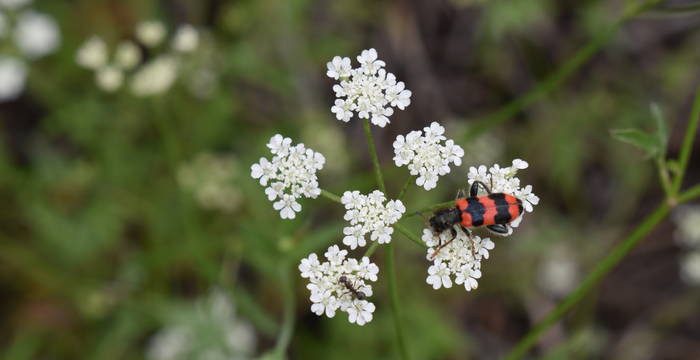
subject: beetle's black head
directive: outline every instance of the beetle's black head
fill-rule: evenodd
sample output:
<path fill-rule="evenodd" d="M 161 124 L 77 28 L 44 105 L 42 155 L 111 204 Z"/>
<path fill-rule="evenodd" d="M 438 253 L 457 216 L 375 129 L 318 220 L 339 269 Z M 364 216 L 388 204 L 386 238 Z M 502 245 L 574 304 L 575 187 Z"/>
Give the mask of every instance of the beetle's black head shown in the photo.
<path fill-rule="evenodd" d="M 429 219 L 430 226 L 435 233 L 441 233 L 446 230 L 452 228 L 456 224 L 461 223 L 461 212 L 458 207 L 452 207 L 435 211 L 434 216 Z"/>

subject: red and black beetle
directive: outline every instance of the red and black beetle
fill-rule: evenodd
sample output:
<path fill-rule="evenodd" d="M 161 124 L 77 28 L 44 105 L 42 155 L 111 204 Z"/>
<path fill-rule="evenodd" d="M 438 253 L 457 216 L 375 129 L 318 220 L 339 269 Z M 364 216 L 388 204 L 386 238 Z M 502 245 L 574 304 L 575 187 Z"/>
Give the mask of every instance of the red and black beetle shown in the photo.
<path fill-rule="evenodd" d="M 491 193 L 490 189 L 482 182 L 474 181 L 470 189 L 469 197 L 464 197 L 462 190 L 458 194 L 454 206 L 435 211 L 433 215 L 429 220 L 429 225 L 435 234 L 439 236 L 442 232 L 449 229 L 452 235 L 452 239 L 438 247 L 432 257 L 436 256 L 441 249 L 455 239 L 457 235 L 454 226 L 458 224 L 471 240 L 471 232 L 468 228 L 484 226 L 489 230 L 500 235 L 508 234 L 508 224 L 520 216 L 523 212 L 522 201 L 513 195 L 502 193 Z M 487 191 L 488 195 L 484 196 L 477 196 L 479 185 Z"/>

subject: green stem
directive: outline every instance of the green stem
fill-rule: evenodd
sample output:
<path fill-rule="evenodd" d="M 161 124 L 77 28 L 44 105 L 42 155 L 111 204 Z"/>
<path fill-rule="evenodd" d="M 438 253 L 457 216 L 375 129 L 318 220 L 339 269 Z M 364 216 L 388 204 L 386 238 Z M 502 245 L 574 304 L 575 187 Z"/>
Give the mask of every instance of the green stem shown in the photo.
<path fill-rule="evenodd" d="M 678 193 L 680 189 L 690 156 L 696 134 L 698 127 L 698 123 L 700 120 L 700 88 L 695 97 L 688 126 L 686 130 L 679 158 L 679 170 L 673 182 L 673 187 L 674 193 Z"/>
<path fill-rule="evenodd" d="M 400 315 L 399 299 L 397 287 L 397 283 L 394 263 L 394 256 L 393 243 L 389 242 L 385 248 L 385 260 L 387 271 L 389 293 L 390 299 L 390 303 L 393 315 L 394 324 L 396 332 L 400 354 L 402 359 L 409 359 L 409 355 L 404 338 Z"/>
<path fill-rule="evenodd" d="M 673 190 L 669 176 L 667 167 L 666 162 L 662 157 L 657 160 L 657 167 L 661 184 L 665 194 L 668 201 L 673 202 L 676 196 Z"/>
<path fill-rule="evenodd" d="M 678 204 L 683 203 L 694 199 L 700 197 L 700 184 L 696 184 L 696 185 L 687 190 L 678 196 Z"/>
<path fill-rule="evenodd" d="M 294 278 L 289 270 L 289 266 L 285 265 L 281 271 L 282 295 L 284 313 L 282 327 L 275 346 L 275 353 L 281 358 L 286 358 L 285 354 L 291 341 L 295 324 L 295 313 L 294 309 L 295 305 L 294 292 Z"/>
<path fill-rule="evenodd" d="M 410 240 L 422 247 L 427 249 L 428 247 L 424 242 L 412 233 L 409 230 L 398 224 L 394 224 L 393 227 L 398 231 L 408 238 Z"/>
<path fill-rule="evenodd" d="M 363 119 L 363 126 L 368 146 L 369 153 L 372 161 L 373 167 L 374 172 L 377 184 L 382 192 L 386 195 L 386 189 L 382 174 L 373 138 L 370 127 L 369 119 Z"/>
<path fill-rule="evenodd" d="M 568 296 L 534 328 L 528 332 L 505 358 L 511 360 L 521 358 L 535 343 L 540 336 L 551 326 L 556 322 L 572 307 L 577 303 L 616 265 L 633 249 L 635 245 L 649 233 L 658 224 L 666 217 L 670 210 L 670 206 L 665 203 L 661 205 L 638 226 L 635 231 L 624 240 L 621 244 L 617 246 L 598 264 L 578 287 Z"/>
<path fill-rule="evenodd" d="M 414 181 L 415 177 L 414 175 L 409 175 L 408 179 L 407 180 L 404 184 L 402 188 L 397 197 L 398 200 L 401 200 L 405 194 L 406 191 L 410 184 Z"/>
<path fill-rule="evenodd" d="M 584 47 L 580 49 L 569 59 L 543 80 L 536 87 L 502 107 L 486 117 L 476 121 L 470 126 L 464 137 L 473 138 L 507 121 L 558 88 L 574 74 L 608 43 L 623 24 L 628 20 L 636 16 L 662 0 L 652 0 L 642 2 L 628 10 L 617 20 L 588 42 Z"/>
<path fill-rule="evenodd" d="M 341 197 L 340 197 L 337 195 L 326 190 L 321 189 L 321 195 L 327 198 L 332 201 L 342 204 Z"/>
<path fill-rule="evenodd" d="M 379 243 L 375 241 L 375 242 L 372 243 L 363 255 L 363 257 L 368 257 L 368 258 L 372 256 L 378 247 L 379 245 Z"/>

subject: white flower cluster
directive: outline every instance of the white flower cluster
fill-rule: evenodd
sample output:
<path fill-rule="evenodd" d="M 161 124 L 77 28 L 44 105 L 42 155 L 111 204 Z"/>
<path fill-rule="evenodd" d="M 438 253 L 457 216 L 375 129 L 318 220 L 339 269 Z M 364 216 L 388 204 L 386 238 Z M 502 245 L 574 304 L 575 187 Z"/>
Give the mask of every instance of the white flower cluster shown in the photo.
<path fill-rule="evenodd" d="M 686 251 L 682 257 L 680 262 L 681 274 L 682 279 L 687 283 L 695 286 L 700 285 L 700 232 L 698 224 L 700 224 L 700 205 L 685 205 L 675 208 L 672 217 L 677 226 L 674 236 L 676 240 Z"/>
<path fill-rule="evenodd" d="M 267 145 L 274 156 L 271 161 L 266 158 L 260 158 L 259 163 L 251 165 L 251 176 L 255 179 L 259 179 L 259 183 L 263 186 L 269 186 L 264 190 L 270 201 L 279 200 L 273 203 L 274 209 L 279 211 L 282 219 L 295 219 L 295 213 L 301 211 L 301 206 L 296 200 L 301 197 L 316 198 L 321 192 L 318 182 L 316 172 L 322 169 L 326 160 L 322 154 L 306 148 L 303 143 L 292 146 L 292 140 L 277 134 L 272 137 Z"/>
<path fill-rule="evenodd" d="M 372 320 L 375 305 L 366 299 L 372 296 L 372 286 L 365 281 L 376 281 L 379 269 L 376 264 L 370 262 L 368 257 L 363 257 L 360 262 L 353 258 L 346 258 L 347 250 L 340 250 L 337 245 L 332 245 L 325 254 L 327 261 L 320 263 L 316 253 L 309 254 L 308 258 L 302 259 L 299 268 L 302 277 L 310 279 L 307 287 L 311 292 L 310 298 L 312 302 L 311 311 L 320 316 L 324 314 L 332 319 L 338 309 L 347 313 L 349 322 L 364 325 Z"/>
<path fill-rule="evenodd" d="M 490 238 L 483 238 L 473 235 L 471 239 L 456 225 L 456 238 L 452 240 L 452 235 L 450 231 L 445 231 L 436 237 L 430 229 L 424 229 L 422 239 L 429 247 L 427 251 L 427 259 L 434 262 L 428 269 L 428 276 L 425 281 L 436 289 L 443 287 L 448 288 L 452 287 L 452 276 L 455 276 L 454 282 L 459 285 L 463 285 L 468 292 L 478 287 L 478 280 L 481 276 L 481 260 L 489 258 L 489 251 L 496 246 Z M 451 242 L 440 249 L 440 244 L 445 244 L 451 240 Z"/>
<path fill-rule="evenodd" d="M 415 185 L 422 186 L 426 190 L 430 190 L 436 187 L 439 177 L 450 173 L 450 162 L 457 166 L 461 165 L 461 159 L 464 154 L 464 150 L 450 139 L 449 140 L 444 136 L 445 128 L 433 121 L 429 127 L 425 127 L 422 131 L 412 131 L 405 136 L 399 134 L 393 144 L 395 154 L 394 161 L 397 167 L 407 165 L 411 175 L 417 176 Z"/>
<path fill-rule="evenodd" d="M 161 94 L 169 90 L 177 78 L 180 67 L 180 60 L 184 54 L 192 53 L 198 48 L 200 36 L 198 30 L 191 25 L 181 25 L 171 40 L 169 49 L 163 50 L 152 59 L 144 63 L 143 55 L 138 45 L 134 42 L 127 40 L 121 41 L 116 47 L 111 56 L 106 42 L 98 36 L 94 36 L 87 40 L 79 49 L 76 55 L 76 61 L 80 66 L 94 71 L 96 82 L 99 88 L 106 92 L 113 92 L 122 88 L 126 77 L 130 76 L 130 91 L 137 96 L 149 96 Z M 135 33 L 136 39 L 148 49 L 155 50 L 163 44 L 167 34 L 166 28 L 162 23 L 155 21 L 148 21 L 138 24 Z"/>
<path fill-rule="evenodd" d="M 337 56 L 327 63 L 327 76 L 336 80 L 340 80 L 340 83 L 332 86 L 337 98 L 331 111 L 336 114 L 337 119 L 347 123 L 352 117 L 355 112 L 362 119 L 370 119 L 373 124 L 383 127 L 390 122 L 389 117 L 394 113 L 393 106 L 403 110 L 410 104 L 411 91 L 406 89 L 404 83 L 396 80 L 395 76 L 384 69 L 385 63 L 378 59 L 377 50 L 373 49 L 363 50 L 357 59 L 360 64 L 359 68 L 352 68 L 350 58 Z"/>
<path fill-rule="evenodd" d="M 506 193 L 514 196 L 522 201 L 525 212 L 533 212 L 533 206 L 539 204 L 539 197 L 532 193 L 532 185 L 527 185 L 522 187 L 520 183 L 520 179 L 515 176 L 519 170 L 525 169 L 529 166 L 528 163 L 520 159 L 514 159 L 511 166 L 503 168 L 496 164 L 489 168 L 483 165 L 476 167 L 470 167 L 468 174 L 468 181 L 470 185 L 475 181 L 480 181 L 491 187 L 491 191 L 495 193 Z M 522 219 L 522 215 L 508 224 L 512 227 L 517 227 Z"/>
<path fill-rule="evenodd" d="M 371 232 L 370 239 L 381 244 L 390 243 L 393 230 L 392 225 L 398 221 L 406 210 L 406 208 L 400 200 L 392 200 L 387 202 L 385 195 L 378 189 L 367 195 L 362 194 L 358 191 L 345 191 L 341 200 L 347 210 L 344 219 L 350 222 L 351 226 L 345 227 L 343 231 L 345 235 L 343 243 L 353 249 L 359 246 L 365 246 L 366 242 L 365 235 Z"/>
<path fill-rule="evenodd" d="M 253 357 L 256 344 L 256 336 L 252 326 L 236 316 L 231 299 L 223 291 L 216 289 L 206 298 L 177 310 L 168 321 L 168 326 L 156 333 L 149 344 L 146 358 L 153 360 L 170 360 L 203 359 L 216 360 L 249 359 Z"/>
<path fill-rule="evenodd" d="M 14 99 L 23 91 L 28 73 L 26 62 L 40 58 L 54 52 L 60 44 L 60 31 L 55 21 L 51 16 L 26 8 L 32 0 L 0 0 L 0 48 L 4 49 L 0 59 L 0 102 Z"/>
<path fill-rule="evenodd" d="M 235 185 L 237 162 L 233 157 L 224 155 L 216 155 L 208 153 L 201 153 L 194 160 L 188 163 L 184 164 L 178 169 L 177 176 L 178 183 L 184 188 L 192 192 L 200 206 L 207 209 L 220 210 L 226 212 L 232 212 L 236 210 L 242 201 L 242 196 L 239 189 Z"/>

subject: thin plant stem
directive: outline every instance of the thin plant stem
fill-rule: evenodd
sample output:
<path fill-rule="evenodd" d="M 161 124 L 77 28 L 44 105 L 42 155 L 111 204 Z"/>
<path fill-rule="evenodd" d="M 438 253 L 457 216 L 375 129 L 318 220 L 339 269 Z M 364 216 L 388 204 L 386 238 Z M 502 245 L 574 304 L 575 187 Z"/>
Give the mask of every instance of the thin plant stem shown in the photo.
<path fill-rule="evenodd" d="M 375 242 L 372 243 L 363 255 L 363 257 L 368 257 L 368 258 L 372 256 L 378 247 L 379 245 L 379 243 L 375 241 Z"/>
<path fill-rule="evenodd" d="M 469 128 L 465 136 L 467 138 L 473 138 L 507 121 L 517 115 L 525 109 L 543 98 L 557 89 L 572 76 L 609 42 L 625 22 L 633 18 L 661 1 L 662 0 L 652 0 L 639 3 L 628 10 L 622 16 L 599 33 L 569 59 L 556 69 L 553 73 L 549 75 L 534 88 L 523 95 L 510 102 L 489 115 L 473 123 Z"/>
<path fill-rule="evenodd" d="M 622 243 L 617 246 L 596 266 L 579 286 L 569 295 L 535 327 L 528 332 L 511 351 L 504 359 L 511 360 L 518 359 L 525 355 L 529 349 L 533 346 L 539 337 L 551 326 L 555 323 L 569 310 L 577 303 L 616 265 L 634 248 L 636 244 L 653 230 L 666 216 L 670 212 L 669 204 L 663 203 L 638 226 Z"/>
<path fill-rule="evenodd" d="M 671 205 L 665 203 L 661 205 L 638 226 L 628 238 L 610 252 L 610 254 L 597 265 L 580 285 L 577 289 L 568 296 L 534 328 L 527 333 L 511 351 L 505 359 L 517 359 L 525 355 L 528 350 L 532 347 L 540 336 L 578 302 L 616 265 L 624 258 L 635 245 L 649 233 L 667 216 L 671 209 Z M 697 184 L 678 196 L 678 204 L 700 198 L 700 184 Z"/>
<path fill-rule="evenodd" d="M 405 195 L 406 191 L 412 182 L 414 181 L 415 177 L 414 175 L 409 175 L 408 179 L 407 179 L 399 193 L 397 197 L 398 201 L 399 200 L 403 199 L 404 195 Z"/>
<path fill-rule="evenodd" d="M 422 247 L 427 249 L 428 247 L 427 245 L 416 236 L 407 229 L 402 226 L 398 224 L 394 224 L 393 227 L 398 231 L 405 236 L 410 240 Z"/>
<path fill-rule="evenodd" d="M 685 133 L 679 158 L 679 170 L 674 179 L 673 186 L 674 193 L 678 193 L 681 187 L 683 178 L 685 173 L 692 149 L 694 140 L 697 134 L 698 124 L 700 120 L 700 89 L 698 89 L 694 101 L 690 117 L 688 126 Z"/>
<path fill-rule="evenodd" d="M 386 247 L 386 265 L 388 273 L 388 285 L 392 312 L 399 349 L 402 359 L 409 359 L 408 353 L 404 339 L 400 316 L 400 309 L 398 293 L 396 283 L 396 275 L 394 265 L 393 243 L 389 243 Z M 386 195 L 386 190 L 373 138 L 370 127 L 369 119 L 364 119 L 363 126 L 365 134 L 377 184 L 382 192 Z"/>
<path fill-rule="evenodd" d="M 673 189 L 669 175 L 667 166 L 666 162 L 662 157 L 657 160 L 657 168 L 659 175 L 660 182 L 668 201 L 672 203 L 675 201 L 676 194 Z"/>
<path fill-rule="evenodd" d="M 275 353 L 281 358 L 285 358 L 285 354 L 290 343 L 292 337 L 296 319 L 295 318 L 294 276 L 291 275 L 290 266 L 285 264 L 281 271 L 280 278 L 282 286 L 283 318 L 282 327 L 275 346 Z"/>
<path fill-rule="evenodd" d="M 385 261 L 388 273 L 387 275 L 391 309 L 392 309 L 394 323 L 398 344 L 400 354 L 402 359 L 410 359 L 407 349 L 403 332 L 400 316 L 399 297 L 397 288 L 397 284 L 394 261 L 394 256 L 393 243 L 389 242 L 385 247 Z"/>
<path fill-rule="evenodd" d="M 374 172 L 377 184 L 382 192 L 386 195 L 386 189 L 382 174 L 373 138 L 370 126 L 369 119 L 363 119 L 363 127 L 365 134 L 368 146 L 369 153 L 372 161 L 373 167 Z"/>
<path fill-rule="evenodd" d="M 341 198 L 337 195 L 326 190 L 322 189 L 321 190 L 321 195 L 329 199 L 330 200 L 340 204 L 342 204 Z"/>

